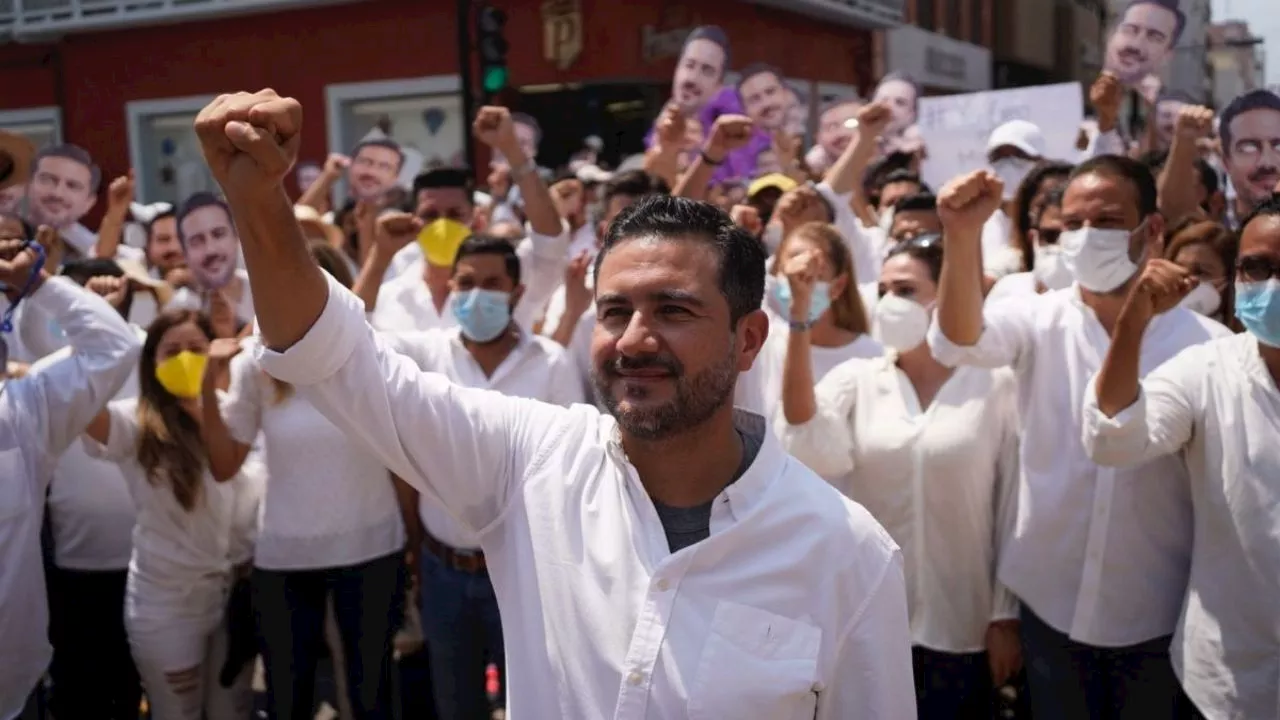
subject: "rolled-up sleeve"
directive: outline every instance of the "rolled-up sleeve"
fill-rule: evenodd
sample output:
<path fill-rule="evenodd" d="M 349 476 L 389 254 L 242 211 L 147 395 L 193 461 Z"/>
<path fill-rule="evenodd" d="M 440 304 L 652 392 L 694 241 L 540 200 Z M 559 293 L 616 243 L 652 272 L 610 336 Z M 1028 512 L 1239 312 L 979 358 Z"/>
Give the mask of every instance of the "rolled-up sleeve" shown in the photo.
<path fill-rule="evenodd" d="M 142 344 L 137 335 L 114 308 L 104 300 L 64 278 L 54 278 L 47 281 L 25 301 L 42 315 L 55 319 L 65 332 L 71 348 L 70 354 L 24 379 L 33 386 L 37 400 L 32 408 L 36 415 L 38 432 L 50 457 L 61 455 L 123 386 L 130 373 L 135 372 Z"/>
<path fill-rule="evenodd" d="M 865 230 L 850 205 L 853 193 L 837 194 L 826 182 L 816 184 L 815 190 L 832 206 L 835 220 L 833 223 L 844 237 L 853 258 L 857 284 L 878 282 L 881 266 L 881 257 L 885 249 L 881 240 Z"/>
<path fill-rule="evenodd" d="M 1084 394 L 1082 441 L 1089 457 L 1100 465 L 1114 467 L 1127 467 L 1140 464 L 1161 456 L 1178 452 L 1191 439 L 1196 419 L 1196 403 L 1191 391 L 1197 377 L 1203 377 L 1204 367 L 1208 360 L 1198 347 L 1191 347 L 1152 371 L 1141 383 L 1138 399 L 1131 405 L 1109 419 L 1099 408 L 1096 393 L 1096 376 L 1089 382 Z"/>
<path fill-rule="evenodd" d="M 1081 158 L 1081 162 L 1105 155 L 1123 155 L 1127 154 L 1124 140 L 1118 131 L 1114 130 L 1106 132 L 1101 132 L 1092 137 Z"/>
<path fill-rule="evenodd" d="M 571 236 L 567 226 L 558 236 L 545 236 L 528 229 L 528 237 L 517 246 L 517 255 L 520 260 L 522 272 L 522 282 L 525 286 L 525 292 L 515 310 L 515 320 L 524 328 L 531 329 L 536 321 L 540 319 L 552 297 L 563 282 L 563 276 L 569 262 L 568 252 Z"/>
<path fill-rule="evenodd" d="M 1035 309 L 1038 305 L 1038 298 L 1027 298 L 1027 302 L 1009 303 L 997 303 L 983 308 L 983 331 L 977 343 L 971 346 L 958 345 L 944 335 L 935 314 L 927 335 L 927 340 L 934 358 L 943 365 L 950 367 L 971 366 L 993 368 L 1019 365 L 1027 350 L 1031 347 Z"/>
<path fill-rule="evenodd" d="M 295 385 L 333 424 L 365 445 L 388 467 L 472 531 L 481 531 L 497 519 L 514 495 L 515 488 L 542 448 L 548 447 L 567 427 L 565 409 L 488 391 L 457 387 L 443 375 L 421 371 L 413 360 L 392 350 L 387 341 L 365 322 L 361 300 L 329 277 L 329 297 L 324 311 L 308 333 L 288 350 L 276 353 L 259 343 L 256 351 L 259 363 L 268 374 Z"/>
<path fill-rule="evenodd" d="M 785 449 L 817 474 L 830 481 L 847 475 L 854 470 L 853 431 L 851 424 L 859 376 L 873 367 L 868 362 L 848 361 L 829 372 L 814 388 L 817 412 L 809 421 L 798 425 L 788 424 L 781 402 L 776 411 L 775 428 Z"/>

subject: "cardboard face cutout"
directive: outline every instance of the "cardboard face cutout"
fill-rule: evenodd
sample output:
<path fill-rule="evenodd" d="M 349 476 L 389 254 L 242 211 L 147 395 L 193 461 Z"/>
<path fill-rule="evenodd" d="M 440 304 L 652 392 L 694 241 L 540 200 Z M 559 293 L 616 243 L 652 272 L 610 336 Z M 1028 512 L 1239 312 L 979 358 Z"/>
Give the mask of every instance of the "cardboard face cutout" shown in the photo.
<path fill-rule="evenodd" d="M 689 36 L 678 60 L 672 82 L 671 97 L 686 116 L 694 116 L 701 112 L 721 90 L 724 75 L 728 68 L 729 53 L 727 39 L 719 28 L 712 26 L 696 28 Z"/>
<path fill-rule="evenodd" d="M 786 84 L 781 76 L 773 69 L 760 68 L 754 71 L 749 70 L 739 82 L 738 91 L 745 114 L 753 120 L 757 129 L 769 133 L 774 131 L 787 129 L 799 102 L 797 94 Z"/>
<path fill-rule="evenodd" d="M 96 201 L 100 174 L 86 150 L 73 145 L 62 145 L 46 148 L 37 154 L 26 190 L 28 220 L 36 225 L 46 225 L 62 232 L 78 224 L 81 218 L 91 210 Z"/>
<path fill-rule="evenodd" d="M 358 200 L 375 200 L 382 197 L 397 184 L 405 156 L 396 142 L 389 140 L 366 140 L 357 146 L 351 154 L 351 160 L 347 172 L 347 180 L 353 196 Z"/>
<path fill-rule="evenodd" d="M 1172 57 L 1185 23 L 1185 16 L 1179 5 L 1181 0 L 1131 0 L 1121 16 L 1108 41 L 1103 68 L 1114 75 L 1131 88 L 1144 90 L 1149 100 L 1154 99 L 1150 86 L 1143 87 L 1144 80 L 1152 76 L 1159 76 Z"/>
<path fill-rule="evenodd" d="M 1165 96 L 1158 99 L 1155 106 L 1156 136 L 1160 150 L 1167 150 L 1171 146 L 1178 115 L 1187 104 L 1182 98 Z"/>
<path fill-rule="evenodd" d="M 817 144 L 829 161 L 839 158 L 852 141 L 856 135 L 856 117 L 863 105 L 860 101 L 851 99 L 840 102 L 829 107 L 821 114 L 818 125 Z"/>
<path fill-rule="evenodd" d="M 187 266 L 201 290 L 219 290 L 230 283 L 237 267 L 239 255 L 239 238 L 229 212 L 225 206 L 217 203 L 211 203 L 200 206 L 184 215 L 179 224 L 179 231 Z"/>
<path fill-rule="evenodd" d="M 881 153 L 887 155 L 896 152 L 904 152 L 915 154 L 924 151 L 917 126 L 919 111 L 920 91 L 915 79 L 900 73 L 891 73 L 882 79 L 873 94 L 872 101 L 886 104 L 891 111 L 892 119 L 881 136 Z"/>
<path fill-rule="evenodd" d="M 298 164 L 295 170 L 295 180 L 300 194 L 305 192 L 318 180 L 322 173 L 322 168 L 318 163 L 312 162 L 304 162 Z"/>
<path fill-rule="evenodd" d="M 1250 209 L 1269 198 L 1280 181 L 1280 96 L 1267 90 L 1255 90 L 1236 98 L 1221 114 L 1220 135 L 1224 165 L 1238 198 Z"/>

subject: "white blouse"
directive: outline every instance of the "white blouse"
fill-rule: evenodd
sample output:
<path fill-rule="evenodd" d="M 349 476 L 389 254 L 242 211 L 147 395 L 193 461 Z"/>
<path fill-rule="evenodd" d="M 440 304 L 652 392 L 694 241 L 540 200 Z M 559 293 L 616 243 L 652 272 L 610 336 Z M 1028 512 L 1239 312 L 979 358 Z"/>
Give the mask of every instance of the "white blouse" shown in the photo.
<path fill-rule="evenodd" d="M 785 325 L 772 325 L 769 336 L 750 370 L 740 375 L 735 390 L 735 406 L 771 419 L 781 404 L 784 368 L 790 329 Z M 813 378 L 816 383 L 822 380 L 832 369 L 849 360 L 877 358 L 884 354 L 884 346 L 866 334 L 861 334 L 848 344 L 835 347 L 822 347 L 811 344 L 810 355 Z"/>
<path fill-rule="evenodd" d="M 815 389 L 819 413 L 804 425 L 788 425 L 780 412 L 776 423 L 785 448 L 866 508 L 886 529 L 903 550 L 913 644 L 944 652 L 971 653 L 984 651 L 986 628 L 992 621 L 1017 618 L 1017 600 L 996 578 L 999 555 L 1012 531 L 1016 515 L 1018 430 L 1015 379 L 1011 370 L 956 369 L 927 408 L 922 409 L 913 386 L 890 354 L 873 360 L 848 362 L 834 369 Z"/>
<path fill-rule="evenodd" d="M 274 570 L 311 569 L 354 565 L 397 552 L 404 547 L 405 533 L 390 475 L 383 464 L 360 443 L 327 421 L 306 398 L 295 392 L 278 401 L 274 384 L 261 370 L 249 350 L 231 360 L 231 385 L 220 407 L 229 431 L 238 442 L 251 445 L 261 436 L 268 480 L 259 520 L 259 531 L 254 559 L 257 567 Z"/>
<path fill-rule="evenodd" d="M 1108 420 L 1099 410 L 1093 385 L 1085 392 L 1083 444 L 1101 465 L 1130 466 L 1168 455 L 1185 464 L 1190 475 L 1194 522 L 1190 577 L 1171 651 L 1172 662 L 1186 692 L 1206 718 L 1275 718 L 1280 710 L 1280 503 L 1280 392 L 1262 360 L 1255 336 L 1242 333 L 1189 348 L 1145 376 L 1137 402 Z"/>

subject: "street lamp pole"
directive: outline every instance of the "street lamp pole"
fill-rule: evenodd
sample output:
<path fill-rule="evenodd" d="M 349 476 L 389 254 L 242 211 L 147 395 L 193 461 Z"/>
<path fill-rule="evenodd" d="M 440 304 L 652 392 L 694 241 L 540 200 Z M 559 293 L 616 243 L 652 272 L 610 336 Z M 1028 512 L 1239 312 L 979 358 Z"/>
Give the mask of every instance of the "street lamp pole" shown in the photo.
<path fill-rule="evenodd" d="M 476 152 L 472 135 L 472 125 L 471 120 L 475 114 L 475 102 L 473 73 L 472 10 L 472 0 L 457 0 L 456 12 L 457 16 L 457 25 L 458 61 L 463 118 L 463 152 L 469 172 L 477 173 Z"/>

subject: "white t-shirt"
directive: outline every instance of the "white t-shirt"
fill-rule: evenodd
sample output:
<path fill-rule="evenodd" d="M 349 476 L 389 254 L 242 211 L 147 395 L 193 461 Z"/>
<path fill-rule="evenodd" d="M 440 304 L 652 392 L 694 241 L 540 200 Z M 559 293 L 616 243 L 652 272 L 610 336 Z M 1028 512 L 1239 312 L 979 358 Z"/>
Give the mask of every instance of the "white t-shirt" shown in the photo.
<path fill-rule="evenodd" d="M 251 352 L 243 352 L 231 361 L 231 384 L 221 408 L 230 433 L 240 443 L 251 444 L 261 437 L 268 482 L 260 514 L 255 565 L 264 569 L 285 570 L 350 566 L 387 555 L 404 548 L 405 533 L 390 475 L 383 464 L 359 443 L 337 429 L 306 400 L 294 392 L 278 402 L 274 383 L 259 368 Z"/>

